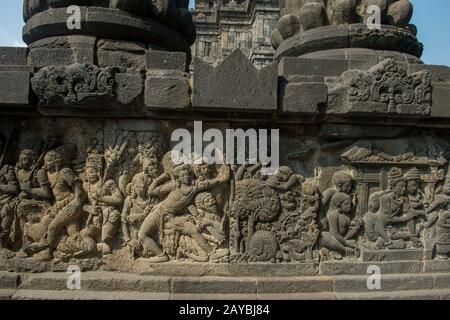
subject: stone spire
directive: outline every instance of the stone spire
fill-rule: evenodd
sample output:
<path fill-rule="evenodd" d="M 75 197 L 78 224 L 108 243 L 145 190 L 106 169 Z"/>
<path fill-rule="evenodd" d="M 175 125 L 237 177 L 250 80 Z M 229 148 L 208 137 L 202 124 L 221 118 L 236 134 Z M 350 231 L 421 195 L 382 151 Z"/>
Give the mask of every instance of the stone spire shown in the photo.
<path fill-rule="evenodd" d="M 327 50 L 334 50 L 333 55 L 337 53 L 336 49 L 347 53 L 353 50 L 348 50 L 353 48 L 366 49 L 398 52 L 420 58 L 424 46 L 416 39 L 417 29 L 410 22 L 413 12 L 413 6 L 409 0 L 286 0 L 281 7 L 282 17 L 279 21 L 278 28 L 272 32 L 272 44 L 277 51 L 274 57 L 279 58 L 285 56 L 302 56 L 322 51 L 320 55 L 325 55 Z M 371 7 L 376 5 L 379 9 L 380 25 L 374 25 L 375 20 L 370 18 L 374 13 Z"/>

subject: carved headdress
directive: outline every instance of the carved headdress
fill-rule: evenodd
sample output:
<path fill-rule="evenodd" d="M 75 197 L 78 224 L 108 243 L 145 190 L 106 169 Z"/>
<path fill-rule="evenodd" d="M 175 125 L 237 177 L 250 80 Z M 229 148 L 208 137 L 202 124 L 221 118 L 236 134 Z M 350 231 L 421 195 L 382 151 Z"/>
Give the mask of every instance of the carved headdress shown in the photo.
<path fill-rule="evenodd" d="M 86 161 L 85 169 L 90 169 L 88 168 L 95 169 L 101 176 L 104 166 L 104 159 L 102 155 L 98 154 L 91 154 L 87 156 Z"/>
<path fill-rule="evenodd" d="M 417 168 L 413 168 L 406 172 L 405 177 L 406 180 L 421 180 L 421 177 L 420 172 Z"/>
<path fill-rule="evenodd" d="M 389 172 L 388 177 L 389 186 L 392 187 L 394 186 L 401 181 L 405 179 L 404 178 L 403 173 L 401 169 L 397 167 L 393 167 Z"/>

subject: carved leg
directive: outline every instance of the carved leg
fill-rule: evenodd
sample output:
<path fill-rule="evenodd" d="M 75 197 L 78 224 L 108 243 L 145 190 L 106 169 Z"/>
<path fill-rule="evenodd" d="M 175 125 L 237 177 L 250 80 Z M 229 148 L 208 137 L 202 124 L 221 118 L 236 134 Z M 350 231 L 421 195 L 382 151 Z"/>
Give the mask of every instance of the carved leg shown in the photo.
<path fill-rule="evenodd" d="M 375 224 L 375 230 L 378 235 L 384 240 L 385 244 L 385 245 L 389 245 L 391 243 L 391 239 L 385 229 L 386 226 L 385 225 L 382 221 L 377 220 Z"/>
<path fill-rule="evenodd" d="M 117 232 L 118 226 L 110 222 L 107 222 L 103 225 L 102 230 L 102 241 L 104 245 L 103 248 L 103 254 L 107 254 L 111 252 L 111 246 L 117 234 Z"/>
<path fill-rule="evenodd" d="M 186 222 L 186 223 L 183 228 L 182 233 L 182 234 L 186 236 L 190 236 L 199 246 L 209 254 L 213 253 L 214 250 L 208 243 L 198 230 L 196 226 L 190 222 Z"/>
<path fill-rule="evenodd" d="M 339 241 L 328 232 L 323 232 L 322 235 L 320 243 L 321 247 L 323 247 L 331 251 L 336 252 L 345 256 L 347 254 L 347 250 L 345 246 L 340 243 Z"/>
<path fill-rule="evenodd" d="M 159 262 L 165 262 L 169 260 L 169 258 L 163 251 L 157 243 L 152 237 L 152 236 L 156 238 L 158 233 L 158 228 L 160 224 L 160 217 L 158 211 L 153 210 L 146 218 L 142 224 L 138 234 L 138 238 L 141 242 L 144 248 L 144 251 L 149 250 L 157 256 L 149 260 L 156 263 Z"/>

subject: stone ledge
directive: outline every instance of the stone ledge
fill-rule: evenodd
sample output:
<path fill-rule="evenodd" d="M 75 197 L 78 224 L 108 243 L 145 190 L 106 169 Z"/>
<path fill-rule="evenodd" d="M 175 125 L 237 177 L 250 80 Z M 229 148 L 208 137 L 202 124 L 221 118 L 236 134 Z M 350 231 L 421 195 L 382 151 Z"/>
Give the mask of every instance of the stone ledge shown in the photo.
<path fill-rule="evenodd" d="M 0 47 L 0 65 L 27 65 L 27 55 L 28 49 L 24 47 Z"/>
<path fill-rule="evenodd" d="M 324 276 L 302 277 L 171 277 L 150 277 L 128 274 L 121 274 L 110 272 L 87 272 L 81 274 L 81 290 L 67 290 L 66 282 L 69 276 L 65 273 L 25 274 L 5 273 L 0 273 L 0 278 L 4 278 L 5 274 L 11 278 L 21 279 L 19 287 L 8 288 L 8 284 L 0 286 L 0 299 L 85 299 L 94 300 L 141 299 L 174 300 L 192 299 L 196 300 L 243 299 L 259 300 L 264 299 L 315 299 L 325 300 L 334 299 L 353 299 L 404 298 L 411 299 L 423 297 L 430 297 L 446 299 L 450 298 L 450 273 L 422 274 L 382 274 L 380 290 L 371 290 L 367 288 L 368 275 Z"/>
<path fill-rule="evenodd" d="M 31 76 L 30 72 L 26 71 L 0 71 L 0 105 L 27 106 L 31 103 L 30 99 L 31 89 L 30 80 Z"/>

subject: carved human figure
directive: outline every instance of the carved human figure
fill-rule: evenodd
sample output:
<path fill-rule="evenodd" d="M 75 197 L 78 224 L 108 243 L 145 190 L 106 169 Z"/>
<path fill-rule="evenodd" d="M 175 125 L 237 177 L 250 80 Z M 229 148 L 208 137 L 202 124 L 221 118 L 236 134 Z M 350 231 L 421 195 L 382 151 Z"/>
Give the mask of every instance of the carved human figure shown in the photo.
<path fill-rule="evenodd" d="M 161 248 L 157 241 L 159 237 L 160 244 L 164 242 L 162 229 L 165 223 L 170 223 L 175 229 L 176 234 L 178 234 L 191 237 L 198 245 L 209 254 L 213 253 L 213 249 L 198 230 L 198 227 L 187 218 L 182 216 L 187 208 L 194 202 L 195 196 L 199 193 L 215 187 L 229 180 L 230 174 L 230 170 L 228 166 L 222 166 L 221 170 L 215 179 L 193 182 L 193 172 L 191 166 L 186 164 L 182 164 L 174 168 L 173 172 L 174 182 L 166 184 L 156 188 L 155 192 L 168 195 L 164 200 L 154 207 L 143 223 L 139 232 L 139 238 L 142 242 L 144 247 L 150 250 L 156 257 L 151 258 L 150 262 L 164 262 L 169 260 L 169 256 L 165 251 L 171 248 Z"/>
<path fill-rule="evenodd" d="M 354 254 L 357 248 L 357 244 L 355 240 L 353 240 L 362 226 L 362 221 L 358 219 L 351 220 L 352 206 L 352 197 L 346 193 L 338 192 L 332 196 L 330 203 L 330 208 L 326 215 L 328 228 L 322 233 L 320 243 L 322 247 L 332 252 L 335 259 L 340 259 L 344 256 L 348 256 Z"/>
<path fill-rule="evenodd" d="M 369 211 L 364 218 L 366 235 L 369 240 L 375 243 L 375 248 L 379 249 L 383 248 L 394 249 L 399 249 L 404 248 L 404 241 L 411 240 L 419 240 L 408 231 L 403 231 L 399 230 L 402 224 L 406 224 L 418 216 L 421 212 L 413 209 L 408 210 L 407 201 L 405 196 L 406 190 L 406 181 L 400 168 L 392 168 L 389 174 L 389 190 L 386 192 L 380 192 L 370 196 L 369 202 L 370 206 Z"/>
<path fill-rule="evenodd" d="M 420 189 L 421 185 L 421 178 L 419 170 L 416 168 L 412 168 L 405 174 L 406 186 L 408 205 L 406 211 L 412 210 L 417 212 L 417 217 L 411 220 L 407 224 L 408 230 L 411 235 L 411 239 L 414 239 L 415 243 L 420 243 L 419 236 L 420 238 L 420 231 L 417 227 L 419 220 L 420 216 L 425 216 L 425 210 L 427 205 L 425 195 Z"/>
<path fill-rule="evenodd" d="M 40 230 L 48 225 L 49 221 L 48 210 L 52 196 L 52 191 L 48 181 L 45 170 L 39 168 L 40 160 L 35 152 L 29 149 L 25 149 L 20 152 L 18 164 L 17 162 L 15 169 L 15 173 L 20 187 L 19 203 L 16 209 L 16 220 L 15 225 L 18 230 L 16 237 L 22 237 L 23 243 L 23 249 L 27 249 L 26 243 L 30 244 L 42 240 L 35 237 L 40 233 L 35 230 Z M 25 224 L 27 224 L 27 228 L 34 236 L 25 235 Z M 26 216 L 30 206 L 34 208 L 30 217 Z M 19 233 L 23 231 L 21 236 Z"/>
<path fill-rule="evenodd" d="M 15 197 L 19 194 L 19 186 L 14 173 L 14 166 L 6 165 L 1 168 L 0 173 L 0 248 L 6 248 L 8 244 L 14 241 L 16 239 L 11 239 L 12 233 L 11 235 L 14 219 L 14 210 L 16 205 L 16 201 Z"/>
<path fill-rule="evenodd" d="M 330 202 L 335 193 L 342 192 L 350 195 L 353 187 L 353 177 L 349 174 L 343 171 L 334 172 L 332 180 L 335 187 L 327 189 L 323 193 L 322 200 L 322 204 L 324 208 L 329 205 Z"/>
<path fill-rule="evenodd" d="M 292 188 L 301 184 L 301 181 L 297 175 L 295 175 L 289 167 L 283 167 L 278 168 L 275 174 L 269 177 L 266 182 L 268 186 L 279 192 L 285 192 L 291 190 Z"/>
<path fill-rule="evenodd" d="M 82 207 L 84 198 L 82 184 L 72 169 L 67 167 L 63 168 L 62 165 L 63 161 L 61 151 L 53 150 L 46 153 L 44 160 L 44 168 L 48 182 L 42 184 L 45 186 L 50 186 L 54 200 L 52 208 L 52 213 L 53 217 L 50 223 L 47 231 L 46 238 L 41 241 L 38 247 L 43 250 L 38 257 L 43 260 L 50 260 L 59 242 L 61 236 L 61 232 L 65 231 L 69 237 L 79 233 L 80 229 L 80 223 L 79 219 L 82 212 Z"/>
<path fill-rule="evenodd" d="M 104 182 L 102 178 L 103 156 L 94 154 L 87 157 L 85 169 L 85 177 L 86 181 L 83 184 L 83 188 L 87 196 L 86 202 L 83 206 L 83 210 L 89 214 L 87 225 L 92 223 L 97 228 L 100 241 L 97 246 L 99 250 L 104 254 L 111 254 L 111 247 L 115 239 L 120 226 L 121 216 L 120 209 L 123 203 L 123 197 L 121 192 L 112 178 Z"/>
<path fill-rule="evenodd" d="M 225 240 L 225 235 L 223 229 L 222 219 L 216 200 L 210 192 L 202 192 L 197 195 L 195 199 L 195 212 L 198 214 L 193 218 L 195 218 L 200 231 L 203 233 L 207 233 L 213 237 L 213 241 L 217 242 L 218 245 L 221 245 Z"/>
<path fill-rule="evenodd" d="M 438 192 L 426 211 L 427 222 L 424 223 L 424 229 L 425 227 L 424 236 L 425 242 L 435 246 L 435 241 L 437 229 L 435 224 L 439 217 L 439 212 L 446 209 L 448 201 L 450 203 L 450 175 L 448 172 L 444 182 L 439 188 L 438 186 Z"/>
<path fill-rule="evenodd" d="M 434 243 L 436 250 L 437 259 L 441 259 L 446 260 L 449 258 L 450 250 L 450 201 L 447 201 L 443 207 L 437 211 L 437 214 L 432 215 L 429 220 L 425 223 L 425 227 L 428 228 L 435 226 Z"/>

